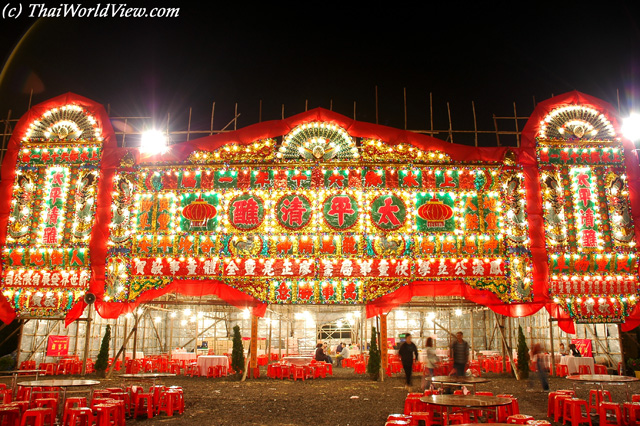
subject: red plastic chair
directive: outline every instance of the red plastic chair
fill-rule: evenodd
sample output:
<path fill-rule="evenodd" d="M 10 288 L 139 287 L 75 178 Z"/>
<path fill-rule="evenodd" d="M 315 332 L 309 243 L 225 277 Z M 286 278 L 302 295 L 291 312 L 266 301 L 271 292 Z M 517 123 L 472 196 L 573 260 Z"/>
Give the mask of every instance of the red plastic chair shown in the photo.
<path fill-rule="evenodd" d="M 638 426 L 640 423 L 640 403 L 634 402 L 628 402 L 623 404 L 623 416 L 624 420 L 628 426 Z"/>
<path fill-rule="evenodd" d="M 298 378 L 301 378 L 304 382 L 305 378 L 305 372 L 304 368 L 305 367 L 292 365 L 291 368 L 292 377 L 295 382 Z"/>
<path fill-rule="evenodd" d="M 569 375 L 569 373 L 568 366 L 563 364 L 556 364 L 556 376 L 561 377 L 565 377 Z"/>
<path fill-rule="evenodd" d="M 507 423 L 512 424 L 516 424 L 523 425 L 527 424 L 527 422 L 531 420 L 535 420 L 533 416 L 528 415 L 524 414 L 516 414 L 508 417 L 507 418 Z"/>
<path fill-rule="evenodd" d="M 22 414 L 20 408 L 21 407 L 9 405 L 0 406 L 0 424 L 8 426 L 16 426 L 20 425 L 21 416 Z"/>
<path fill-rule="evenodd" d="M 55 416 L 55 412 L 51 408 L 45 407 L 40 408 L 33 408 L 29 409 L 23 414 L 21 422 L 21 426 L 26 426 L 31 418 L 34 422 L 34 426 L 44 426 L 48 417 L 50 426 L 54 426 Z"/>
<path fill-rule="evenodd" d="M 605 390 L 604 392 L 600 390 L 590 390 L 589 395 L 588 406 L 589 412 L 594 411 L 598 411 L 600 403 L 605 402 L 606 398 L 609 402 L 612 402 L 612 398 L 610 392 Z"/>
<path fill-rule="evenodd" d="M 572 399 L 573 395 L 559 394 L 554 397 L 554 422 L 558 423 L 560 419 L 564 417 L 564 406 L 566 401 Z"/>
<path fill-rule="evenodd" d="M 609 402 L 602 402 L 598 408 L 599 418 L 599 426 L 623 426 L 623 420 L 624 420 L 620 404 Z M 613 411 L 613 417 L 615 420 L 615 422 L 608 421 L 607 417 L 607 413 Z"/>
<path fill-rule="evenodd" d="M 183 412 L 183 407 L 180 402 L 180 395 L 178 391 L 169 390 L 162 393 L 158 404 L 157 411 L 159 415 L 162 410 L 169 416 L 173 416 L 173 412 L 178 410 L 181 415 Z"/>
<path fill-rule="evenodd" d="M 572 398 L 565 401 L 564 405 L 563 414 L 563 426 L 566 422 L 570 422 L 571 426 L 577 426 L 583 423 L 587 423 L 591 426 L 591 418 L 589 414 L 587 401 L 575 398 Z M 584 407 L 586 414 L 582 415 L 582 407 Z"/>
<path fill-rule="evenodd" d="M 608 373 L 607 368 L 605 365 L 601 365 L 597 364 L 594 367 L 595 370 L 595 374 L 600 374 L 604 375 Z"/>
<path fill-rule="evenodd" d="M 590 375 L 591 373 L 591 367 L 587 365 L 581 365 L 580 364 L 578 373 L 581 375 L 585 374 L 586 375 Z"/>
<path fill-rule="evenodd" d="M 94 419 L 93 413 L 92 409 L 85 407 L 78 407 L 74 408 L 70 408 L 63 424 L 63 426 L 77 426 L 79 421 L 79 426 L 92 426 Z"/>
<path fill-rule="evenodd" d="M 96 426 L 109 426 L 119 424 L 118 417 L 118 413 L 116 404 L 106 403 L 101 404 L 97 404 L 93 407 L 92 407 L 96 414 L 95 418 Z"/>

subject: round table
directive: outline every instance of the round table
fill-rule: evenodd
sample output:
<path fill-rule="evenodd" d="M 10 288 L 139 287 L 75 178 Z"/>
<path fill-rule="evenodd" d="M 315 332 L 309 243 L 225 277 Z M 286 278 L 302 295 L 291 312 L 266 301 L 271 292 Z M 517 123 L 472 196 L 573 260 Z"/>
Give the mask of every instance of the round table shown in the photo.
<path fill-rule="evenodd" d="M 284 361 L 294 365 L 301 365 L 310 364 L 311 362 L 314 358 L 311 356 L 286 356 L 281 359 Z"/>
<path fill-rule="evenodd" d="M 436 376 L 431 379 L 432 384 L 433 383 L 444 385 L 462 386 L 466 386 L 468 385 L 473 387 L 472 393 L 475 394 L 476 392 L 476 385 L 491 382 L 488 379 L 479 377 L 467 376 L 462 377 L 460 376 Z"/>
<path fill-rule="evenodd" d="M 229 365 L 229 360 L 227 356 L 221 355 L 202 355 L 198 357 L 197 362 L 198 367 L 200 370 L 200 374 L 207 374 L 208 368 L 219 365 L 224 366 L 228 371 Z"/>
<path fill-rule="evenodd" d="M 454 407 L 462 407 L 471 409 L 484 408 L 495 408 L 496 412 L 496 419 L 498 416 L 498 407 L 511 404 L 512 400 L 508 398 L 489 396 L 463 395 L 433 395 L 420 398 L 421 401 L 430 405 L 445 407 L 447 412 L 447 419 L 449 419 L 450 410 Z"/>
<path fill-rule="evenodd" d="M 64 407 L 66 399 L 67 388 L 72 387 L 91 387 L 89 400 L 92 400 L 93 390 L 93 386 L 99 385 L 101 382 L 94 380 L 66 380 L 53 379 L 49 380 L 41 380 L 22 382 L 19 383 L 20 386 L 31 387 L 56 387 L 61 389 L 62 396 L 61 397 L 61 404 L 58 405 L 61 410 Z M 31 400 L 33 396 L 33 392 L 30 392 L 29 400 L 29 404 L 31 404 Z M 46 393 L 51 393 L 51 391 L 47 391 Z"/>
<path fill-rule="evenodd" d="M 603 392 L 604 391 L 603 387 L 605 383 L 621 385 L 625 384 L 627 388 L 626 390 L 627 400 L 631 402 L 630 393 L 630 383 L 640 381 L 638 378 L 629 376 L 607 375 L 571 375 L 566 378 L 573 381 L 573 388 L 575 392 L 576 383 L 579 382 L 598 384 Z"/>
<path fill-rule="evenodd" d="M 174 352 L 170 355 L 172 360 L 176 360 L 195 361 L 196 359 L 196 353 L 190 352 Z"/>
<path fill-rule="evenodd" d="M 13 396 L 15 399 L 17 387 L 17 378 L 20 374 L 24 377 L 36 377 L 36 380 L 38 380 L 40 374 L 45 372 L 45 370 L 34 370 L 22 370 L 4 371 L 0 371 L 0 374 L 7 375 L 12 375 L 12 381 L 11 383 Z"/>

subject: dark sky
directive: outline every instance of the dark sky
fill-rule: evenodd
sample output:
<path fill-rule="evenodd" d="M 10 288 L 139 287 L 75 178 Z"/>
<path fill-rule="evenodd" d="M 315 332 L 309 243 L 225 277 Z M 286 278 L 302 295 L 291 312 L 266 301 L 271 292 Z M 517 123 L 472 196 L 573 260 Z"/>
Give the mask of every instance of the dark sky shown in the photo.
<path fill-rule="evenodd" d="M 0 118 L 10 109 L 21 116 L 27 106 L 29 89 L 34 88 L 34 104 L 70 90 L 111 106 L 112 115 L 155 115 L 160 122 L 170 110 L 173 127 L 184 127 L 189 106 L 194 108 L 194 127 L 208 128 L 212 101 L 216 101 L 215 127 L 220 128 L 233 118 L 234 103 L 239 102 L 239 127 L 257 122 L 259 99 L 264 101 L 263 119 L 279 118 L 282 103 L 288 116 L 303 110 L 306 98 L 310 107 L 328 107 L 331 98 L 336 111 L 351 116 L 356 100 L 359 120 L 374 122 L 374 86 L 379 86 L 381 124 L 403 127 L 403 86 L 408 91 L 409 129 L 428 128 L 429 91 L 433 93 L 436 127 L 447 128 L 446 102 L 451 102 L 454 127 L 471 128 L 471 100 L 475 101 L 481 127 L 492 127 L 491 114 L 510 114 L 516 100 L 520 114 L 530 115 L 534 95 L 537 101 L 576 89 L 617 104 L 615 91 L 619 88 L 623 110 L 639 99 L 640 59 L 640 13 L 628 2 L 613 0 L 597 4 L 559 1 L 520 3 L 457 2 L 407 1 L 260 3 L 206 1 L 196 3 L 134 0 L 126 3 L 132 7 L 180 6 L 180 17 L 167 19 L 126 19 L 52 18 L 39 21 L 9 65 L 6 77 L 0 84 Z M 24 16 L 16 20 L 3 19 L 0 26 L 0 57 L 5 58 L 34 20 Z"/>

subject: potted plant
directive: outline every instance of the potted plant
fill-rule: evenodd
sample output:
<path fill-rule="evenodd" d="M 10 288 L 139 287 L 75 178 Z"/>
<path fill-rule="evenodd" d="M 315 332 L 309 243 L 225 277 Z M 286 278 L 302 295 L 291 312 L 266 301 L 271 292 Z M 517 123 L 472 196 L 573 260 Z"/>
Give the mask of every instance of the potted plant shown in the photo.
<path fill-rule="evenodd" d="M 520 379 L 528 379 L 529 375 L 530 358 L 529 353 L 529 349 L 526 343 L 525 337 L 522 330 L 522 326 L 518 326 L 518 345 L 517 349 L 518 359 L 518 370 Z"/>
<path fill-rule="evenodd" d="M 633 370 L 634 370 L 635 374 L 637 378 L 640 378 L 640 358 L 635 359 L 631 358 L 627 360 L 627 366 Z"/>
<path fill-rule="evenodd" d="M 233 329 L 233 340 L 232 357 L 232 361 L 231 366 L 237 377 L 241 377 L 245 367 L 244 350 L 242 342 L 242 338 L 240 332 L 240 328 L 237 324 Z"/>
<path fill-rule="evenodd" d="M 379 379 L 381 364 L 381 357 L 380 350 L 377 345 L 377 339 L 376 328 L 372 326 L 372 331 L 369 352 L 369 360 L 367 366 L 367 372 L 372 380 L 376 381 Z"/>
<path fill-rule="evenodd" d="M 98 377 L 104 378 L 107 367 L 108 369 L 109 349 L 110 340 L 111 336 L 110 325 L 107 324 L 105 334 L 102 341 L 99 354 L 95 363 L 94 368 Z"/>

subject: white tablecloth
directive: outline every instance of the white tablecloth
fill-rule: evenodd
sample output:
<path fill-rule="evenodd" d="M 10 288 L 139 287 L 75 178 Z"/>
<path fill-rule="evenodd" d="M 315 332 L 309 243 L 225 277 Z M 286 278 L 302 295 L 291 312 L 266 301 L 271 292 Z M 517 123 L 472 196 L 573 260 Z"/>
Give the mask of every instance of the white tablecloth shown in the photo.
<path fill-rule="evenodd" d="M 594 359 L 593 357 L 580 357 L 566 356 L 562 356 L 560 360 L 560 364 L 567 365 L 570 374 L 579 374 L 579 365 L 585 365 L 589 366 L 591 370 L 591 374 L 595 374 Z"/>
<path fill-rule="evenodd" d="M 296 356 L 288 356 L 281 358 L 286 362 L 296 365 L 303 365 L 311 363 L 313 359 L 313 357 Z"/>
<path fill-rule="evenodd" d="M 197 364 L 200 370 L 200 374 L 207 374 L 208 368 L 213 366 L 222 365 L 229 369 L 229 362 L 227 356 L 217 355 L 203 355 L 198 357 Z"/>
<path fill-rule="evenodd" d="M 479 353 L 486 357 L 499 356 L 500 356 L 500 353 L 498 351 L 492 350 L 481 350 L 483 351 L 479 351 Z"/>
<path fill-rule="evenodd" d="M 449 355 L 449 349 L 436 349 L 436 356 L 441 357 L 448 357 Z"/>
<path fill-rule="evenodd" d="M 186 361 L 192 360 L 196 360 L 196 355 L 195 353 L 183 352 L 177 352 L 179 353 L 174 352 L 173 354 L 172 352 L 172 360 L 188 360 Z"/>
<path fill-rule="evenodd" d="M 144 352 L 140 351 L 136 351 L 136 359 L 140 359 L 144 358 Z M 128 351 L 126 352 L 125 353 L 125 358 L 133 359 L 133 351 Z"/>

